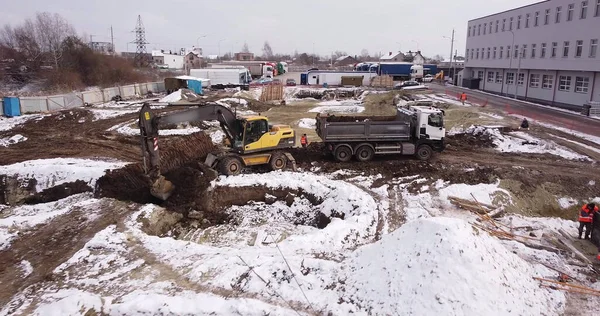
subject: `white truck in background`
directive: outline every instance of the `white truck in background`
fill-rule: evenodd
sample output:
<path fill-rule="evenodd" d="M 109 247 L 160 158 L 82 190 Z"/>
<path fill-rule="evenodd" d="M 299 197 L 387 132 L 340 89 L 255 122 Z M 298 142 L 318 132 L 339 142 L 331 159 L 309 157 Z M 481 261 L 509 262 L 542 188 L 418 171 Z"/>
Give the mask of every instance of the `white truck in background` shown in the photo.
<path fill-rule="evenodd" d="M 240 87 L 247 90 L 252 77 L 249 70 L 244 67 L 242 68 L 215 68 L 193 69 L 190 70 L 190 76 L 206 79 L 209 79 L 211 87 L 217 89 Z"/>
<path fill-rule="evenodd" d="M 273 78 L 274 72 L 273 66 L 268 64 L 264 62 L 259 62 L 251 61 L 245 62 L 241 61 L 239 62 L 232 61 L 220 63 L 210 64 L 209 67 L 213 69 L 231 69 L 236 68 L 238 69 L 245 68 L 249 70 L 251 75 L 253 79 L 260 78 Z"/>

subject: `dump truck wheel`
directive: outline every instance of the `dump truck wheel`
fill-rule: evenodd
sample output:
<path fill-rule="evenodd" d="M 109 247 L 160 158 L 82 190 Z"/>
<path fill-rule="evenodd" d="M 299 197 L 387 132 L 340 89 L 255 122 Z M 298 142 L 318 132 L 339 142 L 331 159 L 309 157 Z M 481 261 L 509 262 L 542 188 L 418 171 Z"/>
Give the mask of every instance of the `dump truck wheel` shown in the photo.
<path fill-rule="evenodd" d="M 241 173 L 243 167 L 241 162 L 238 158 L 234 157 L 224 157 L 219 164 L 219 170 L 221 174 L 228 175 L 237 175 Z"/>
<path fill-rule="evenodd" d="M 417 150 L 416 155 L 419 160 L 425 161 L 430 159 L 433 154 L 433 150 L 432 150 L 431 146 L 427 145 L 420 145 Z"/>
<path fill-rule="evenodd" d="M 270 163 L 269 161 L 270 166 L 273 171 L 282 170 L 286 168 L 287 164 L 287 160 L 286 156 L 282 153 L 275 153 L 271 156 Z"/>
<path fill-rule="evenodd" d="M 362 145 L 356 150 L 355 155 L 356 159 L 361 162 L 363 162 L 370 161 L 374 156 L 374 151 L 370 146 L 366 145 Z"/>
<path fill-rule="evenodd" d="M 340 146 L 335 149 L 334 155 L 336 160 L 340 162 L 348 162 L 352 157 L 352 152 L 350 148 L 345 146 Z"/>

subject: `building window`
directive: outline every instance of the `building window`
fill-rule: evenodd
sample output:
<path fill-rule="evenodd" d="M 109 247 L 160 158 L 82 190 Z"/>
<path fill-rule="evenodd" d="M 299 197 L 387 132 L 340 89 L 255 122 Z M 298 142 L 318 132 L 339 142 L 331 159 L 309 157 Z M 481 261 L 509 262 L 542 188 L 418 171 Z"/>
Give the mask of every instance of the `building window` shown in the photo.
<path fill-rule="evenodd" d="M 480 52 L 478 47 L 476 50 L 476 59 L 479 59 L 479 56 Z"/>
<path fill-rule="evenodd" d="M 576 41 L 576 52 L 575 57 L 580 57 L 582 56 L 583 48 L 583 40 L 580 40 Z"/>
<path fill-rule="evenodd" d="M 482 71 L 478 71 L 478 77 L 476 78 L 480 79 L 484 79 L 484 72 Z"/>
<path fill-rule="evenodd" d="M 546 49 L 547 45 L 546 43 L 542 43 L 541 46 L 540 58 L 545 58 L 546 54 Z"/>
<path fill-rule="evenodd" d="M 520 46 L 516 45 L 514 47 L 514 55 L 513 53 L 514 58 L 518 58 L 519 56 L 519 47 Z"/>
<path fill-rule="evenodd" d="M 506 56 L 507 54 L 507 59 L 510 59 L 511 53 L 511 46 L 507 46 L 507 52 Z"/>
<path fill-rule="evenodd" d="M 580 19 L 586 19 L 587 15 L 587 13 L 588 1 L 582 1 L 581 6 Z"/>
<path fill-rule="evenodd" d="M 560 7 L 560 6 L 556 8 L 555 21 L 555 23 L 560 23 L 562 7 Z"/>
<path fill-rule="evenodd" d="M 489 28 L 488 33 L 491 34 L 492 32 L 492 22 L 489 23 Z"/>
<path fill-rule="evenodd" d="M 565 58 L 569 56 L 569 47 L 570 43 L 569 41 L 565 41 L 563 45 L 563 57 Z"/>
<path fill-rule="evenodd" d="M 536 48 L 537 44 L 532 44 L 531 57 L 531 58 L 535 58 L 536 56 Z"/>
<path fill-rule="evenodd" d="M 471 49 L 470 52 L 471 55 L 470 58 L 472 60 L 474 56 L 474 50 L 476 49 Z"/>
<path fill-rule="evenodd" d="M 501 84 L 503 81 L 503 76 L 502 72 L 496 72 L 496 81 L 494 82 Z"/>
<path fill-rule="evenodd" d="M 551 57 L 553 58 L 557 56 L 557 52 L 558 44 L 557 42 L 553 42 L 552 45 L 551 53 Z"/>
<path fill-rule="evenodd" d="M 492 83 L 494 82 L 494 72 L 488 72 L 487 77 L 487 82 Z"/>
<path fill-rule="evenodd" d="M 522 16 L 520 15 L 519 14 L 517 21 L 517 29 L 520 29 L 521 27 L 521 20 Z"/>
<path fill-rule="evenodd" d="M 509 31 L 512 31 L 513 27 L 513 22 L 514 18 L 512 17 L 510 17 L 509 26 Z"/>
<path fill-rule="evenodd" d="M 598 39 L 592 39 L 590 42 L 590 50 L 589 57 L 592 58 L 596 58 L 598 45 Z"/>
<path fill-rule="evenodd" d="M 575 88 L 575 92 L 580 93 L 586 93 L 588 92 L 589 84 L 589 77 L 576 77 Z"/>
<path fill-rule="evenodd" d="M 503 19 L 502 26 L 502 32 L 504 32 L 505 31 L 506 19 Z"/>
<path fill-rule="evenodd" d="M 495 33 L 498 33 L 499 29 L 499 20 L 496 20 L 495 31 Z"/>
<path fill-rule="evenodd" d="M 539 11 L 537 12 L 535 12 L 534 23 L 534 27 L 537 27 L 539 24 Z"/>
<path fill-rule="evenodd" d="M 546 9 L 545 14 L 544 20 L 544 24 L 547 25 L 549 24 L 550 10 L 551 9 Z"/>
<path fill-rule="evenodd" d="M 558 90 L 561 91 L 568 91 L 570 90 L 571 80 L 571 76 L 560 76 L 559 79 L 559 85 Z"/>
<path fill-rule="evenodd" d="M 468 61 L 469 57 L 469 49 L 466 49 L 465 60 L 466 61 Z"/>
<path fill-rule="evenodd" d="M 483 35 L 486 35 L 487 25 L 487 23 L 484 23 L 483 30 Z"/>
<path fill-rule="evenodd" d="M 489 46 L 487 49 L 487 59 L 490 59 L 491 53 L 491 49 Z"/>
<path fill-rule="evenodd" d="M 530 81 L 529 86 L 532 88 L 539 88 L 540 86 L 540 75 L 538 74 L 531 74 L 530 77 Z"/>
<path fill-rule="evenodd" d="M 599 17 L 600 15 L 600 0 L 596 0 L 595 13 L 595 17 Z"/>
<path fill-rule="evenodd" d="M 494 47 L 493 52 L 493 59 L 496 59 L 497 55 L 497 47 Z"/>
<path fill-rule="evenodd" d="M 527 46 L 525 43 L 522 48 L 522 55 L 520 57 L 524 59 L 526 58 L 527 54 Z"/>
<path fill-rule="evenodd" d="M 503 57 L 503 51 L 504 47 L 500 47 L 499 50 L 499 59 L 502 59 Z"/>
<path fill-rule="evenodd" d="M 526 14 L 525 23 L 525 28 L 529 28 L 530 14 Z"/>
<path fill-rule="evenodd" d="M 524 73 L 519 73 L 518 76 L 517 80 L 517 84 L 520 86 L 523 86 L 524 85 L 525 75 Z"/>
<path fill-rule="evenodd" d="M 480 36 L 481 34 L 481 24 L 479 24 L 478 27 L 478 31 L 477 35 Z"/>
<path fill-rule="evenodd" d="M 468 37 L 472 36 L 471 35 L 471 28 L 469 25 L 468 30 Z"/>
<path fill-rule="evenodd" d="M 514 75 L 516 74 L 508 72 L 510 73 L 507 73 L 506 80 L 506 84 L 510 85 L 514 84 Z"/>
<path fill-rule="evenodd" d="M 543 75 L 542 88 L 545 89 L 552 89 L 553 87 L 553 76 L 551 75 Z"/>
<path fill-rule="evenodd" d="M 569 4 L 568 6 L 567 21 L 572 21 L 574 12 L 574 6 L 576 5 L 572 4 Z"/>

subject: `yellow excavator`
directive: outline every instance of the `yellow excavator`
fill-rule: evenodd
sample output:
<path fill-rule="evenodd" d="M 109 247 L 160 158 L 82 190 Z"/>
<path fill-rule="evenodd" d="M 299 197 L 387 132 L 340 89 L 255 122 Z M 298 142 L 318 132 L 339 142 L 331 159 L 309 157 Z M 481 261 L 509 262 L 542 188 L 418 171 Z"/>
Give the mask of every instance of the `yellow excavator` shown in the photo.
<path fill-rule="evenodd" d="M 237 175 L 246 167 L 264 165 L 268 165 L 271 170 L 282 170 L 289 166 L 296 172 L 296 163 L 294 157 L 285 150 L 294 147 L 296 143 L 295 132 L 289 125 L 270 125 L 267 117 L 258 115 L 237 117 L 229 108 L 218 104 L 210 103 L 206 104 L 196 103 L 185 104 L 189 106 L 196 106 L 186 110 L 159 115 L 153 115 L 149 104 L 145 102 L 139 113 L 139 123 L 144 163 L 144 171 L 151 181 L 151 195 L 166 201 L 176 187 L 162 175 L 160 169 L 160 159 L 158 145 L 159 130 L 161 126 L 186 122 L 218 121 L 225 135 L 227 148 L 207 155 L 204 164 L 224 175 Z"/>

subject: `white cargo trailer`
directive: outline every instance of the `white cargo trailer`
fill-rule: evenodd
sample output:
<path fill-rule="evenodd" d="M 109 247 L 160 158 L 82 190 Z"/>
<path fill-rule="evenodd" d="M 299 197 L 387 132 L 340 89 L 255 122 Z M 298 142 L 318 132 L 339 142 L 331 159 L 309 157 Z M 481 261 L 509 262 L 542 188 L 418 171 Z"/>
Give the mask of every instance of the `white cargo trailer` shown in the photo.
<path fill-rule="evenodd" d="M 372 78 L 378 75 L 377 73 L 352 71 L 348 72 L 322 71 L 309 71 L 307 74 L 307 81 L 308 85 L 322 85 L 326 84 L 329 86 L 342 86 L 342 77 L 362 77 L 362 86 L 369 86 Z"/>
<path fill-rule="evenodd" d="M 190 69 L 190 75 L 196 77 L 202 78 L 209 79 L 211 87 L 215 88 L 236 87 L 247 87 L 251 79 L 251 75 L 247 68 L 242 68 L 224 69 L 210 68 L 203 69 Z"/>

